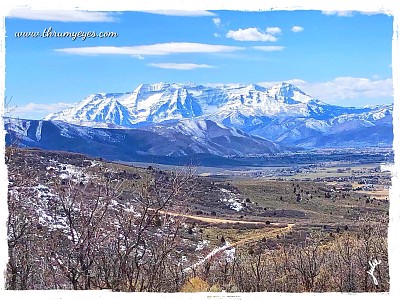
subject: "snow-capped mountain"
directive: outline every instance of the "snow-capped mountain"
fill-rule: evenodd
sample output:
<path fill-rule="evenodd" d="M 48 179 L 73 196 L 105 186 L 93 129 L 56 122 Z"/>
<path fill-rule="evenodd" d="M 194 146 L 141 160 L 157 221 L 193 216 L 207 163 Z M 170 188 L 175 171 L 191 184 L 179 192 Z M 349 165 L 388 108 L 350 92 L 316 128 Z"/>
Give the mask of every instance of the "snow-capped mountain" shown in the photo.
<path fill-rule="evenodd" d="M 350 146 L 354 142 L 360 143 L 360 138 L 354 140 L 347 138 L 346 143 L 340 144 L 340 135 L 359 137 L 358 132 L 367 129 L 383 132 L 382 140 L 383 144 L 391 144 L 392 136 L 392 117 L 393 105 L 387 105 L 361 108 L 336 106 L 325 103 L 306 94 L 294 85 L 287 83 L 281 83 L 269 88 L 258 85 L 234 85 L 206 86 L 191 84 L 179 84 L 158 83 L 154 84 L 142 84 L 132 92 L 123 93 L 95 94 L 89 96 L 72 108 L 47 116 L 44 120 L 60 121 L 68 123 L 96 128 L 144 128 L 148 131 L 163 130 L 165 134 L 184 129 L 191 133 L 193 137 L 199 137 L 201 124 L 211 121 L 221 128 L 244 133 L 288 146 L 316 147 L 329 146 L 331 141 L 344 147 Z M 368 143 L 368 137 L 361 137 L 362 145 L 372 145 L 376 142 Z"/>
<path fill-rule="evenodd" d="M 152 85 L 142 84 L 132 92 L 125 93 L 93 94 L 84 99 L 75 107 L 47 116 L 45 120 L 54 120 L 83 125 L 88 122 L 107 123 L 127 127 L 132 127 L 186 118 L 204 117 L 222 120 L 239 112 L 244 116 L 298 116 L 325 115 L 324 111 L 319 108 L 327 105 L 307 95 L 293 85 L 286 83 L 279 84 L 269 89 L 256 85 L 231 85 L 213 88 L 202 86 L 178 84 L 157 83 Z"/>
<path fill-rule="evenodd" d="M 128 127 L 136 127 L 149 124 L 162 122 L 168 120 L 177 120 L 188 117 L 196 117 L 202 115 L 203 112 L 196 99 L 185 87 L 178 85 L 172 85 L 164 83 L 152 84 L 154 85 L 142 84 L 131 93 L 94 94 L 90 95 L 78 104 L 76 108 L 69 109 L 53 114 L 46 116 L 44 120 L 55 120 L 67 122 L 72 124 L 87 125 L 94 127 L 102 127 L 103 125 L 95 123 L 105 123 L 113 125 Z M 110 106 L 102 104 L 111 102 L 117 104 L 120 109 L 118 113 L 114 113 L 114 118 L 109 118 Z"/>

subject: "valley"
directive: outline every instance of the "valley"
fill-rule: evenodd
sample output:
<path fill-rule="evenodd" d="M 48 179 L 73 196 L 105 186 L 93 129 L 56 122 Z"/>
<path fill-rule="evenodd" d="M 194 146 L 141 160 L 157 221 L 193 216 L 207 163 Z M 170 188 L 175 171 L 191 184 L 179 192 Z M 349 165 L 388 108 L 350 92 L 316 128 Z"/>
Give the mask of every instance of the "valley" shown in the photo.
<path fill-rule="evenodd" d="M 234 291 L 304 291 L 347 291 L 346 285 L 335 286 L 332 281 L 347 275 L 341 272 L 324 278 L 324 270 L 331 268 L 332 259 L 341 261 L 343 247 L 347 247 L 354 265 L 353 291 L 376 290 L 361 271 L 367 261 L 363 256 L 372 253 L 383 260 L 380 291 L 389 289 L 385 279 L 388 275 L 386 239 L 389 209 L 388 190 L 390 183 L 390 172 L 381 170 L 379 159 L 373 162 L 328 161 L 319 163 L 311 168 L 308 164 L 292 166 L 298 171 L 283 176 L 279 168 L 289 168 L 290 165 L 267 167 L 248 170 L 197 169 L 191 165 L 186 167 L 154 165 L 132 166 L 65 152 L 8 148 L 10 224 L 10 255 L 8 284 L 16 288 L 45 289 L 51 288 L 106 289 L 130 291 L 179 291 L 188 279 L 198 276 L 209 279 L 207 283 L 210 289 Z M 311 253 L 319 267 L 312 287 L 302 283 L 297 263 Z M 266 272 L 256 287 L 246 281 L 253 277 L 250 272 L 241 274 L 236 272 L 249 272 L 248 267 L 274 268 L 275 276 L 284 280 L 286 288 L 270 280 Z M 160 276 L 168 270 L 169 274 L 154 287 L 150 281 L 153 276 Z M 24 254 L 23 250 L 28 242 L 37 251 Z M 138 276 L 137 282 L 126 283 L 126 278 Z M 292 252 L 291 260 L 281 260 Z M 38 272 L 46 272 L 46 282 Z M 389 152 L 379 150 L 383 158 Z M 22 266 L 17 262 L 22 259 L 26 262 Z M 366 241 L 374 247 L 363 246 Z M 103 260 L 108 256 L 114 262 Z M 66 255 L 67 248 L 74 252 Z M 285 264 L 288 269 L 282 273 Z"/>
<path fill-rule="evenodd" d="M 69 109 L 54 113 L 39 121 L 5 117 L 8 176 L 8 242 L 7 289 L 102 289 L 129 292 L 227 291 L 232 292 L 385 292 L 389 290 L 389 276 L 387 242 L 393 150 L 393 105 L 342 107 L 328 104 L 306 94 L 293 85 L 284 82 L 268 88 L 257 85 L 227 85 L 210 87 L 193 84 L 142 84 L 130 93 L 93 93 Z M 380 259 L 378 285 L 374 284 L 365 269 L 372 258 Z"/>

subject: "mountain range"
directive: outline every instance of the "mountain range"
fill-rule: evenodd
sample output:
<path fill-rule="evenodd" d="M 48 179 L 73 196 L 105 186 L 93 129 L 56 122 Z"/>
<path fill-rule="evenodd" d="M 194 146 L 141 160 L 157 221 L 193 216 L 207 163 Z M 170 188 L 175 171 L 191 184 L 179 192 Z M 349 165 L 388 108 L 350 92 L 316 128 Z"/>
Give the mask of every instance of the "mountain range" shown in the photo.
<path fill-rule="evenodd" d="M 391 146 L 393 138 L 393 127 L 392 122 L 393 104 L 359 108 L 330 105 L 308 95 L 292 84 L 281 83 L 269 88 L 258 85 L 226 85 L 208 86 L 189 84 L 140 84 L 133 92 L 121 93 L 105 93 L 91 94 L 71 108 L 46 116 L 43 120 L 26 120 L 6 119 L 6 125 L 9 143 L 11 138 L 18 136 L 22 145 L 50 149 L 75 151 L 123 160 L 133 160 L 148 156 L 178 157 L 208 154 L 217 157 L 288 152 L 302 148 Z"/>

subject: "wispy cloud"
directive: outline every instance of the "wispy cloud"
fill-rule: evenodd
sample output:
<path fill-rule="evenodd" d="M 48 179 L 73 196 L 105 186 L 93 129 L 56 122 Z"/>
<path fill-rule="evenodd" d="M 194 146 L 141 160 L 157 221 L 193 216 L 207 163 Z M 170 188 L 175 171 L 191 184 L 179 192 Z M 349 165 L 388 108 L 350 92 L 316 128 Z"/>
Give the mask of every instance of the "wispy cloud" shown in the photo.
<path fill-rule="evenodd" d="M 304 28 L 300 26 L 293 26 L 291 29 L 291 31 L 296 33 L 301 32 L 305 29 Z"/>
<path fill-rule="evenodd" d="M 271 34 L 274 35 L 280 34 L 282 33 L 282 29 L 279 27 L 267 27 L 266 30 L 266 32 Z"/>
<path fill-rule="evenodd" d="M 241 47 L 222 45 L 205 44 L 184 42 L 175 42 L 171 43 L 164 43 L 148 45 L 143 45 L 123 47 L 109 46 L 81 47 L 55 49 L 55 51 L 68 54 L 85 55 L 129 55 L 137 57 L 138 56 L 144 56 L 148 55 L 159 56 L 182 53 L 213 53 L 230 52 L 242 50 L 246 48 Z"/>
<path fill-rule="evenodd" d="M 219 18 L 213 18 L 212 20 L 214 24 L 216 27 L 220 27 L 221 25 L 221 19 Z"/>
<path fill-rule="evenodd" d="M 150 63 L 149 66 L 165 69 L 185 70 L 190 70 L 202 68 L 213 68 L 214 66 L 209 65 L 205 64 L 185 63 Z"/>
<path fill-rule="evenodd" d="M 28 104 L 20 106 L 11 107 L 7 116 L 11 117 L 24 119 L 25 118 L 41 119 L 47 115 L 53 113 L 69 108 L 74 105 L 70 103 L 51 103 L 47 104 L 33 103 L 28 103 Z"/>
<path fill-rule="evenodd" d="M 340 17 L 352 17 L 353 15 L 353 11 L 345 10 L 343 11 L 333 10 L 331 11 L 323 11 L 321 12 L 325 15 L 336 15 Z"/>
<path fill-rule="evenodd" d="M 356 11 L 346 10 L 340 11 L 336 10 L 332 10 L 330 11 L 322 11 L 322 14 L 330 16 L 347 17 L 352 17 L 358 13 L 364 15 L 371 15 L 385 13 L 384 11 Z"/>
<path fill-rule="evenodd" d="M 388 99 L 393 98 L 393 82 L 391 78 L 379 80 L 372 80 L 368 78 L 348 77 L 337 77 L 330 81 L 320 82 L 308 82 L 301 79 L 295 79 L 287 80 L 286 82 L 293 84 L 297 86 L 306 93 L 325 102 L 332 103 L 347 100 L 384 99 Z M 268 87 L 272 86 L 278 82 L 262 82 L 261 85 Z"/>
<path fill-rule="evenodd" d="M 269 33 L 265 33 L 261 32 L 258 28 L 254 28 L 241 29 L 241 28 L 235 31 L 236 30 L 229 30 L 227 34 L 226 35 L 227 38 L 230 38 L 239 41 L 267 41 L 274 42 L 278 39 Z"/>
<path fill-rule="evenodd" d="M 72 11 L 64 10 L 34 10 L 26 8 L 19 8 L 11 10 L 8 17 L 13 18 L 32 20 L 48 21 L 69 22 L 114 22 L 118 19 L 116 17 L 117 13 L 103 12 L 99 12 L 71 10 Z"/>
<path fill-rule="evenodd" d="M 216 16 L 216 14 L 212 12 L 204 10 L 147 10 L 145 11 L 141 11 L 144 12 L 154 14 L 170 16 L 193 17 L 197 17 L 212 16 Z"/>
<path fill-rule="evenodd" d="M 265 51 L 269 52 L 276 51 L 281 51 L 285 49 L 285 47 L 283 46 L 254 46 L 253 48 L 257 50 Z"/>

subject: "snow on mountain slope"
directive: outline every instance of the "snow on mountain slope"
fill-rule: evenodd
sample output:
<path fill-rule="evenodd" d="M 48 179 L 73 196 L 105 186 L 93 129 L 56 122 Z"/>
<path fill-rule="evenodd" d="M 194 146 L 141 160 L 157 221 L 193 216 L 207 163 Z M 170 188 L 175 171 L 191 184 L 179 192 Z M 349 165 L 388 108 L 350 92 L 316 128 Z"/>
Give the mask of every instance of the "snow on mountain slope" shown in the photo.
<path fill-rule="evenodd" d="M 290 145 L 300 145 L 297 143 L 304 139 L 308 139 L 314 137 L 337 134 L 339 135 L 350 131 L 359 130 L 370 127 L 372 131 L 384 127 L 392 127 L 392 121 L 393 105 L 386 105 L 367 112 L 343 114 L 335 117 L 325 119 L 316 119 L 309 117 L 297 117 L 275 118 L 263 122 L 249 130 L 251 134 L 260 136 L 275 141 Z"/>
<path fill-rule="evenodd" d="M 219 157 L 230 155 L 239 155 L 277 153 L 287 149 L 270 141 L 241 132 L 210 121 L 193 121 L 189 120 L 177 121 L 167 124 L 137 129 L 121 129 L 93 128 L 85 126 L 80 126 L 59 121 L 22 120 L 7 118 L 4 123 L 7 131 L 6 139 L 7 145 L 17 140 L 20 146 L 37 147 L 45 149 L 69 151 L 84 153 L 94 156 L 99 156 L 110 159 L 131 161 L 140 160 L 147 156 L 147 161 L 154 157 L 167 157 L 174 158 L 186 156 L 193 156 L 201 154 Z M 36 135 L 40 127 L 40 136 Z"/>
<path fill-rule="evenodd" d="M 330 105 L 309 96 L 293 85 L 288 83 L 280 83 L 268 89 L 258 85 L 227 85 L 215 87 L 209 87 L 191 84 L 179 84 L 158 83 L 154 84 L 142 84 L 132 92 L 125 93 L 95 94 L 88 96 L 75 107 L 47 116 L 45 120 L 58 120 L 76 124 L 85 125 L 88 121 L 90 126 L 103 127 L 92 122 L 112 124 L 127 127 L 137 127 L 172 120 L 201 117 L 224 123 L 227 118 L 231 119 L 230 124 L 235 124 L 242 117 L 286 117 L 290 116 L 305 117 L 311 117 L 317 119 L 325 119 L 349 113 L 370 111 L 374 108 L 347 108 Z"/>
<path fill-rule="evenodd" d="M 291 84 L 285 83 L 284 82 L 271 87 L 267 92 L 270 97 L 283 102 L 288 102 L 286 103 L 291 104 L 294 102 L 308 103 L 309 101 L 313 99 L 312 97 L 307 95 L 302 91 L 298 88 Z"/>
<path fill-rule="evenodd" d="M 266 139 L 251 135 L 236 129 L 228 127 L 210 120 L 194 120 L 184 119 L 186 120 L 177 121 L 166 124 L 145 127 L 141 130 L 151 131 L 169 139 L 170 141 L 178 143 L 184 140 L 187 144 L 188 148 L 195 153 L 210 153 L 216 155 L 223 153 L 226 155 L 238 155 L 257 154 L 276 153 L 285 151 L 285 147 L 281 146 Z M 164 147 L 162 144 L 158 147 Z"/>
<path fill-rule="evenodd" d="M 68 122 L 74 124 L 78 124 L 85 125 L 87 121 L 90 127 L 91 122 L 104 123 L 128 127 L 134 125 L 131 121 L 133 117 L 126 107 L 121 104 L 117 99 L 126 97 L 126 94 L 117 93 L 113 94 L 100 93 L 90 95 L 87 97 L 76 106 L 57 113 L 51 114 L 45 117 L 44 120 L 56 120 Z"/>
<path fill-rule="evenodd" d="M 186 136 L 189 132 L 193 137 L 204 138 L 204 129 L 208 121 L 215 122 L 221 131 L 223 127 L 230 131 L 229 135 L 235 137 L 236 129 L 243 133 L 259 136 L 266 140 L 283 143 L 289 146 L 304 145 L 303 141 L 307 141 L 306 145 L 312 146 L 320 137 L 335 134 L 339 134 L 365 128 L 378 129 L 382 127 L 392 126 L 392 117 L 393 105 L 378 106 L 358 108 L 352 107 L 343 107 L 327 104 L 306 94 L 292 84 L 286 83 L 281 83 L 269 88 L 253 84 L 247 85 L 236 84 L 213 86 L 206 86 L 191 84 L 171 84 L 162 82 L 154 84 L 141 84 L 132 92 L 107 94 L 103 93 L 90 95 L 82 101 L 75 107 L 47 116 L 46 120 L 58 121 L 96 128 L 143 128 L 148 127 L 154 129 L 157 125 L 172 124 L 170 128 L 161 126 L 172 138 L 172 129 Z"/>
<path fill-rule="evenodd" d="M 222 120 L 225 116 L 239 112 L 247 116 L 271 116 L 288 115 L 307 116 L 311 113 L 308 104 L 313 98 L 305 94 L 297 88 L 290 84 L 282 83 L 269 89 L 256 85 L 230 85 L 215 88 L 202 86 L 178 84 L 159 83 L 155 84 L 142 84 L 132 92 L 128 93 L 98 94 L 90 95 L 73 108 L 49 115 L 45 120 L 58 120 L 83 125 L 87 122 L 109 123 L 120 126 L 133 127 L 171 120 L 177 120 L 185 118 L 212 116 L 217 119 Z"/>

